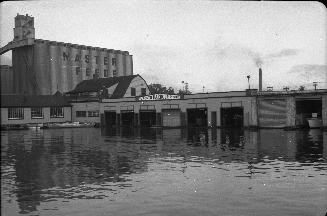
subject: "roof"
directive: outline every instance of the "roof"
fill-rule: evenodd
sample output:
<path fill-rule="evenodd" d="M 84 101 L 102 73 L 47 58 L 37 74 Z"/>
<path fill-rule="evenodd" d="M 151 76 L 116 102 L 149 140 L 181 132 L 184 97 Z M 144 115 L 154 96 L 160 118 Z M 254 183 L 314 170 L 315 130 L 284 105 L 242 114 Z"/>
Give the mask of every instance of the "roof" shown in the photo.
<path fill-rule="evenodd" d="M 74 90 L 73 90 L 67 93 L 69 94 L 82 93 L 91 92 L 97 92 L 105 88 L 108 88 L 116 84 L 118 84 L 110 98 L 122 98 L 126 92 L 132 80 L 139 75 L 131 75 L 129 76 L 124 76 L 105 78 L 101 78 L 95 79 L 85 80 L 81 82 L 76 86 Z"/>
<path fill-rule="evenodd" d="M 66 100 L 64 96 L 57 92 L 56 94 L 52 95 L 1 95 L 1 107 L 51 107 L 60 106 L 67 107 L 72 105 Z"/>

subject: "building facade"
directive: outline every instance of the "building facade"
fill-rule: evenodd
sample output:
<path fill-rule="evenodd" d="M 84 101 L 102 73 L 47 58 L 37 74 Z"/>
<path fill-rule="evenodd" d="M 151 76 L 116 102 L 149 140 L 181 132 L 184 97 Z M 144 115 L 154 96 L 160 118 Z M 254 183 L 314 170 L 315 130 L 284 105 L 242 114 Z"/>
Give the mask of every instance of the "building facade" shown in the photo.
<path fill-rule="evenodd" d="M 53 95 L 36 95 L 32 96 L 22 95 L 1 95 L 1 126 L 19 125 L 32 124 L 59 123 L 66 122 L 72 122 L 72 117 L 71 112 L 72 108 L 71 104 L 60 94 Z"/>
<path fill-rule="evenodd" d="M 7 65 L 0 65 L 1 81 L 1 94 L 12 94 L 14 93 L 13 84 L 13 71 L 11 66 Z"/>
<path fill-rule="evenodd" d="M 179 95 L 154 95 L 136 98 L 107 99 L 103 99 L 100 105 L 100 112 L 101 124 L 107 127 L 114 126 L 152 126 L 175 127 L 193 126 L 208 127 L 243 127 L 266 128 L 296 128 L 309 127 L 308 123 L 308 119 L 315 118 L 321 121 L 321 127 L 327 127 L 327 90 L 317 90 L 313 91 L 267 92 L 260 92 L 256 91 L 250 92 L 245 91 L 233 92 L 223 92 L 205 93 L 181 96 Z"/>
<path fill-rule="evenodd" d="M 258 127 L 257 114 L 257 108 L 256 97 L 247 95 L 244 91 L 234 92 L 221 92 L 187 95 L 170 95 L 160 94 L 149 96 L 132 98 L 110 99 L 103 99 L 100 105 L 101 123 L 106 126 L 153 126 L 176 127 L 193 126 L 208 127 Z"/>
<path fill-rule="evenodd" d="M 13 83 L 14 93 L 19 94 L 49 95 L 53 94 L 57 91 L 66 92 L 73 90 L 79 82 L 97 77 L 101 78 L 106 77 L 127 76 L 133 74 L 133 63 L 132 56 L 126 51 L 116 50 L 82 45 L 51 41 L 39 39 L 35 39 L 34 18 L 27 15 L 18 15 L 15 17 L 14 40 L 1 49 L 1 54 L 12 49 Z"/>

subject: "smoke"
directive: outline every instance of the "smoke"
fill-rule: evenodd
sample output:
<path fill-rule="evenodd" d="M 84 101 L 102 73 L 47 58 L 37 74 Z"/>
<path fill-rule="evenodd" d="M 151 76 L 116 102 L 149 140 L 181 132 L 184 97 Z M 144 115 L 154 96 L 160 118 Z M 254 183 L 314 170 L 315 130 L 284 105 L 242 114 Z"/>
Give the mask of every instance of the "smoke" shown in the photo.
<path fill-rule="evenodd" d="M 299 50 L 297 49 L 284 49 L 280 51 L 275 53 L 271 53 L 263 56 L 261 55 L 257 52 L 252 51 L 250 52 L 253 57 L 254 64 L 258 67 L 260 67 L 265 63 L 263 62 L 267 62 L 273 59 L 280 58 L 297 55 L 299 52 Z"/>
<path fill-rule="evenodd" d="M 237 45 L 233 44 L 225 46 L 219 45 L 221 46 L 215 46 L 216 52 L 217 53 L 219 57 L 230 58 L 235 58 L 239 59 L 244 58 L 248 58 L 253 62 L 256 67 L 261 67 L 266 63 L 274 59 L 292 56 L 296 55 L 299 53 L 299 49 L 283 49 L 277 52 L 265 54 L 265 55 L 250 48 Z"/>
<path fill-rule="evenodd" d="M 257 67 L 261 67 L 263 65 L 263 61 L 262 57 L 258 56 L 253 58 L 254 62 Z"/>
<path fill-rule="evenodd" d="M 284 49 L 276 53 L 269 54 L 265 57 L 268 59 L 275 58 L 280 58 L 284 57 L 297 55 L 299 51 L 298 49 Z"/>

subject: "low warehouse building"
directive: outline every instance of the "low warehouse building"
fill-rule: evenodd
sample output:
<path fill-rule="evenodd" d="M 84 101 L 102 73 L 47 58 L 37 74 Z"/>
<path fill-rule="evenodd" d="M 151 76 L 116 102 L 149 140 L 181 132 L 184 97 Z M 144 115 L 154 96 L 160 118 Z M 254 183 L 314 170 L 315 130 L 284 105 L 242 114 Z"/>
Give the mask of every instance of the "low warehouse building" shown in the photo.
<path fill-rule="evenodd" d="M 100 105 L 100 111 L 102 120 L 102 124 L 106 126 L 111 125 L 127 124 L 127 121 L 130 125 L 139 126 L 159 126 L 170 127 L 193 126 L 214 126 L 238 127 L 247 126 L 245 127 L 257 126 L 257 114 L 256 97 L 247 95 L 245 91 L 236 91 L 234 92 L 218 92 L 201 94 L 185 95 L 174 95 L 158 94 L 132 98 L 110 99 L 103 99 Z"/>
<path fill-rule="evenodd" d="M 72 121 L 71 115 L 72 105 L 58 92 L 54 95 L 1 95 L 1 126 L 4 127 L 14 125 L 37 124 L 53 123 L 70 122 Z"/>

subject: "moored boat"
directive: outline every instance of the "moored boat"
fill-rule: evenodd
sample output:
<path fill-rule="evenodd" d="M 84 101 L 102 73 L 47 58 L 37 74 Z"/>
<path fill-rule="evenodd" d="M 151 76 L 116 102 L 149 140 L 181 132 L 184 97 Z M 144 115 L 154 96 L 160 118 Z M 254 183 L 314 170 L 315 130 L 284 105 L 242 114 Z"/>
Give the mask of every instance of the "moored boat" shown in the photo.
<path fill-rule="evenodd" d="M 322 125 L 322 119 L 318 118 L 308 118 L 307 121 L 308 119 L 309 127 L 312 128 L 320 128 Z"/>
<path fill-rule="evenodd" d="M 94 123 L 88 123 L 72 122 L 67 122 L 63 123 L 51 123 L 45 124 L 41 127 L 42 129 L 55 128 L 72 128 L 89 127 L 94 127 Z"/>

